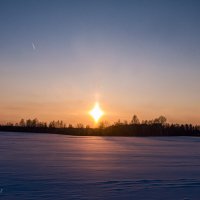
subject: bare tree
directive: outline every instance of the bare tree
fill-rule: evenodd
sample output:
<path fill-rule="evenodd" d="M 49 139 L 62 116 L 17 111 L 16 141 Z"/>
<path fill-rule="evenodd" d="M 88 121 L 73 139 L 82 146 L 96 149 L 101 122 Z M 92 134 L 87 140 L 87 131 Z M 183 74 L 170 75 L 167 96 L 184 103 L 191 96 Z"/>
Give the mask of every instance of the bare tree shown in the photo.
<path fill-rule="evenodd" d="M 140 124 L 140 122 L 137 116 L 138 115 L 134 115 L 131 121 L 131 124 Z"/>

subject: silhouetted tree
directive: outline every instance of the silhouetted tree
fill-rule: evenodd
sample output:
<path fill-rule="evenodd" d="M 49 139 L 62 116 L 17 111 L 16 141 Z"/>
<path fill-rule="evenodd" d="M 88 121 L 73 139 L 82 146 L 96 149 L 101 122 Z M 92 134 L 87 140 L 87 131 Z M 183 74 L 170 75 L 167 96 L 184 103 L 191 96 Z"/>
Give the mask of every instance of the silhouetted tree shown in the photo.
<path fill-rule="evenodd" d="M 14 124 L 10 122 L 8 122 L 7 121 L 6 126 L 14 126 Z"/>
<path fill-rule="evenodd" d="M 86 129 L 90 129 L 90 126 L 88 125 L 86 125 Z"/>
<path fill-rule="evenodd" d="M 33 120 L 30 119 L 26 120 L 26 127 L 32 127 L 32 121 Z"/>
<path fill-rule="evenodd" d="M 166 117 L 162 116 L 159 117 L 153 120 L 153 123 L 164 124 L 165 124 L 167 120 Z"/>
<path fill-rule="evenodd" d="M 116 122 L 114 122 L 114 126 L 118 126 L 123 125 L 123 124 L 120 119 Z"/>
<path fill-rule="evenodd" d="M 83 124 L 77 124 L 77 126 L 75 129 L 70 123 L 68 127 L 60 120 L 56 121 L 51 121 L 48 126 L 47 123 L 39 121 L 38 119 L 26 119 L 28 120 L 21 119 L 20 122 L 13 125 L 13 123 L 5 123 L 4 125 L 0 125 L 0 131 L 5 131 L 26 132 L 59 133 L 63 134 L 72 135 L 90 135 L 113 136 L 200 136 L 200 125 L 193 126 L 192 124 L 166 124 L 167 119 L 163 115 L 155 119 L 142 121 L 139 125 L 139 120 L 136 115 L 133 118 L 131 125 L 126 122 L 122 122 L 119 120 L 112 125 L 109 126 L 107 121 L 100 122 L 99 127 L 94 129 L 87 126 L 84 128 Z"/>
<path fill-rule="evenodd" d="M 103 129 L 109 126 L 109 125 L 108 121 L 101 121 L 99 124 L 98 128 L 101 129 Z"/>
<path fill-rule="evenodd" d="M 73 128 L 73 126 L 74 125 L 70 124 L 69 123 L 68 128 Z"/>
<path fill-rule="evenodd" d="M 131 124 L 140 124 L 140 122 L 137 116 L 138 115 L 134 115 L 131 121 Z"/>
<path fill-rule="evenodd" d="M 51 121 L 49 124 L 49 128 L 55 128 L 56 127 L 55 122 L 56 121 Z"/>
<path fill-rule="evenodd" d="M 21 119 L 19 123 L 19 126 L 24 127 L 26 126 L 25 120 L 23 119 Z"/>
<path fill-rule="evenodd" d="M 84 125 L 82 123 L 78 123 L 76 127 L 79 128 L 84 128 Z"/>

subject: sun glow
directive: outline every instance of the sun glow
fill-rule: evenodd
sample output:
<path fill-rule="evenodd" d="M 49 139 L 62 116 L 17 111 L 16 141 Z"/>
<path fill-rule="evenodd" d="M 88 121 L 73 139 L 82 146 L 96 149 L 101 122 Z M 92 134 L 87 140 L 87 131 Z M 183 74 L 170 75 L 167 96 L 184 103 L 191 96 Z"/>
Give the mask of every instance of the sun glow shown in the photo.
<path fill-rule="evenodd" d="M 96 102 L 93 109 L 88 113 L 93 117 L 93 118 L 96 124 L 98 122 L 100 118 L 104 115 L 104 113 L 101 109 L 98 102 Z"/>

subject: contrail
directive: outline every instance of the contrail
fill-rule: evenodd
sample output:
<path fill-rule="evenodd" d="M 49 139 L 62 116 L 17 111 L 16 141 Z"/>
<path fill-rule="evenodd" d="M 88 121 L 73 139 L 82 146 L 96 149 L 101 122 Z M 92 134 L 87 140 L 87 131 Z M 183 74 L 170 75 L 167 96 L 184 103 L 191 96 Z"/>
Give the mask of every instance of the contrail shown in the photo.
<path fill-rule="evenodd" d="M 32 41 L 32 46 L 33 50 L 36 50 L 36 48 L 33 42 Z"/>

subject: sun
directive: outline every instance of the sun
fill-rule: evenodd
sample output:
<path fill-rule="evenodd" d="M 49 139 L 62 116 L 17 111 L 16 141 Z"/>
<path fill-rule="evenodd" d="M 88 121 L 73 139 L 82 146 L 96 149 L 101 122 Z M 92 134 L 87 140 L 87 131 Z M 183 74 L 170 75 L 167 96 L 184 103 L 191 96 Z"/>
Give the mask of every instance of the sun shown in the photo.
<path fill-rule="evenodd" d="M 104 113 L 101 109 L 98 102 L 96 102 L 93 109 L 88 113 L 93 117 L 93 118 L 96 124 L 98 122 L 100 118 L 104 115 Z"/>

